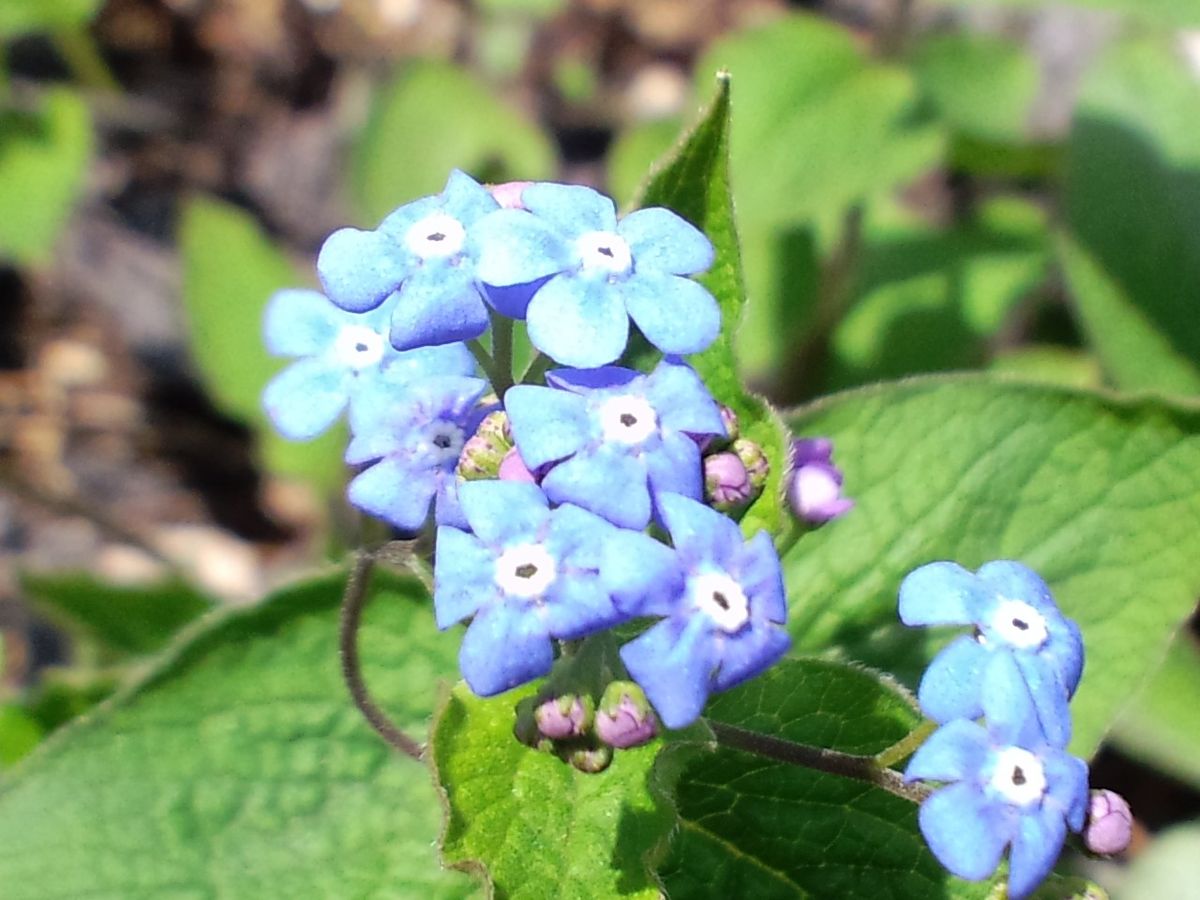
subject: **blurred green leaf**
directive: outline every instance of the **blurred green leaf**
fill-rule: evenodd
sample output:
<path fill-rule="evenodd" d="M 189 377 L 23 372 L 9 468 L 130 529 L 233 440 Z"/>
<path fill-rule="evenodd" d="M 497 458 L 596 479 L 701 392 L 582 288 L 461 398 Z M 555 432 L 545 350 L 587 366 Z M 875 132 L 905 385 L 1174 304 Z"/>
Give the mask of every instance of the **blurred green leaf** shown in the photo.
<path fill-rule="evenodd" d="M 955 131 L 983 139 L 1015 143 L 1023 143 L 1027 136 L 1028 117 L 1039 87 L 1039 74 L 1037 63 L 1022 46 L 1013 41 L 988 35 L 960 33 L 927 38 L 917 46 L 912 56 L 912 65 L 919 84 Z"/>
<path fill-rule="evenodd" d="M 358 211 L 363 220 L 372 226 L 398 206 L 420 197 L 441 192 L 451 168 L 457 167 L 485 182 L 546 179 L 553 171 L 556 154 L 544 134 L 526 119 L 493 96 L 485 86 L 466 71 L 448 63 L 424 60 L 410 62 L 393 82 L 376 94 L 369 121 L 354 149 L 350 179 Z"/>
<path fill-rule="evenodd" d="M 173 650 L 142 682 L 51 739 L 0 784 L 0 876 L 6 900 L 45 900 L 48 886 L 61 897 L 102 896 L 142 900 L 176 897 L 458 898 L 477 895 L 476 885 L 463 874 L 440 871 L 433 848 L 441 814 L 427 772 L 383 743 L 351 704 L 340 674 L 337 621 L 343 577 L 334 575 L 282 590 L 258 607 L 221 616 Z M 360 638 L 364 670 L 378 701 L 399 726 L 418 736 L 424 730 L 441 677 L 455 677 L 455 638 L 436 631 L 423 589 L 413 580 L 380 575 Z"/>
<path fill-rule="evenodd" d="M 1062 242 L 1063 262 L 1080 319 L 1108 373 L 1121 388 L 1200 393 L 1200 317 L 1197 313 L 1197 287 L 1200 283 L 1200 82 L 1166 41 L 1147 39 L 1118 45 L 1091 72 L 1084 85 L 1070 141 L 1065 192 L 1070 239 Z"/>
<path fill-rule="evenodd" d="M 158 650 L 185 625 L 213 608 L 212 600 L 182 582 L 168 582 L 151 586 L 123 586 L 104 583 L 86 574 L 62 575 L 38 575 L 27 573 L 22 576 L 22 588 L 35 604 L 70 627 L 80 628 L 91 638 L 119 653 L 137 655 Z"/>
<path fill-rule="evenodd" d="M 93 143 L 90 114 L 82 99 L 70 90 L 57 89 L 47 92 L 38 112 L 0 110 L 0 211 L 0 257 L 8 256 L 21 263 L 36 263 L 45 261 L 81 190 Z"/>
<path fill-rule="evenodd" d="M 478 0 L 478 6 L 482 11 L 493 14 L 517 14 L 535 17 L 548 17 L 564 9 L 567 4 L 567 0 Z"/>
<path fill-rule="evenodd" d="M 637 124 L 619 133 L 607 156 L 607 172 L 608 189 L 620 207 L 626 207 L 633 201 L 652 168 L 660 158 L 666 157 L 680 134 L 682 123 L 674 118 Z"/>
<path fill-rule="evenodd" d="M 102 4 L 102 0 L 4 0 L 0 5 L 0 39 L 7 39 L 31 32 L 52 31 L 82 27 L 91 21 Z"/>
<path fill-rule="evenodd" d="M 43 729 L 36 719 L 20 706 L 13 704 L 0 705 L 0 769 L 10 767 L 31 752 L 42 739 Z"/>
<path fill-rule="evenodd" d="M 40 725 L 47 734 L 88 711 L 110 696 L 118 686 L 116 674 L 110 671 L 73 668 L 48 668 L 39 673 L 39 683 L 23 707 Z"/>
<path fill-rule="evenodd" d="M 791 322 L 808 314 L 799 301 L 812 295 L 811 287 L 797 283 L 791 264 L 793 243 L 788 237 L 798 226 L 815 225 L 823 249 L 848 206 L 914 179 L 941 159 L 945 137 L 936 124 L 921 115 L 914 80 L 905 69 L 871 61 L 848 30 L 813 15 L 795 15 L 715 42 L 696 67 L 700 95 L 706 94 L 712 73 L 724 67 L 732 73 L 737 97 L 730 144 L 732 181 L 737 187 L 738 213 L 751 303 L 738 342 L 739 355 L 752 378 L 775 367 L 797 338 Z"/>
<path fill-rule="evenodd" d="M 1151 897 L 1160 900 L 1197 900 L 1196 864 L 1200 856 L 1200 820 L 1172 827 L 1158 834 L 1128 867 L 1116 888 L 1112 892 L 1113 900 L 1146 900 Z"/>
<path fill-rule="evenodd" d="M 1101 387 L 1102 378 L 1101 368 L 1095 358 L 1084 352 L 1065 347 L 1049 345 L 1026 345 L 999 354 L 990 362 L 990 371 L 1021 380 L 1066 387 L 1085 389 Z"/>
<path fill-rule="evenodd" d="M 906 573 L 931 560 L 953 560 L 973 569 L 992 559 L 1017 559 L 1044 576 L 1064 612 L 1080 624 L 1090 664 L 1072 704 L 1074 727 L 1073 752 L 1088 757 L 1158 664 L 1174 632 L 1193 610 L 1200 591 L 1200 409 L 1150 401 L 1130 402 L 1079 392 L 970 376 L 922 378 L 849 392 L 820 401 L 790 419 L 799 434 L 831 436 L 848 495 L 858 502 L 852 513 L 804 538 L 784 562 L 791 603 L 790 629 L 801 652 L 823 652 L 834 646 L 847 656 L 888 670 L 913 685 L 933 652 L 952 635 L 943 630 L 904 628 L 896 618 L 897 588 Z"/>
<path fill-rule="evenodd" d="M 1175 638 L 1161 666 L 1116 723 L 1113 736 L 1117 746 L 1138 759 L 1149 763 L 1169 774 L 1200 787 L 1200 756 L 1196 753 L 1200 745 L 1200 647 L 1187 628 L 1183 628 Z"/>
<path fill-rule="evenodd" d="M 261 406 L 261 394 L 268 380 L 286 364 L 269 356 L 262 342 L 262 316 L 269 297 L 280 288 L 294 286 L 305 281 L 282 252 L 270 241 L 249 213 L 226 203 L 198 196 L 188 202 L 183 211 L 180 240 L 183 263 L 183 299 L 191 334 L 191 351 L 205 383 L 219 408 L 258 429 L 266 465 L 278 474 L 307 479 L 328 490 L 338 486 L 343 478 L 342 452 L 345 441 L 343 430 L 337 428 L 310 443 L 289 442 L 276 434 Z"/>
<path fill-rule="evenodd" d="M 1200 25 L 1200 8 L 1194 0 L 1066 0 L 1070 5 L 1084 9 L 1118 13 L 1150 23 L 1172 27 L 1183 27 Z M 992 7 L 1011 7 L 1034 10 L 1045 9 L 1048 5 L 1047 0 L 938 0 L 945 5 L 954 5 Z"/>

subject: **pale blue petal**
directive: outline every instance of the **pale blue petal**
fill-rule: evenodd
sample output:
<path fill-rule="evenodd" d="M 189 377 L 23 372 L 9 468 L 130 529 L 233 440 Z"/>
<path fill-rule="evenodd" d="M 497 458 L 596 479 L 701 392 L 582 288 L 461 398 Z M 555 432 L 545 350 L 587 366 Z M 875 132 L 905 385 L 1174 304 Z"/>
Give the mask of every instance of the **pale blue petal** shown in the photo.
<path fill-rule="evenodd" d="M 970 572 L 954 562 L 934 562 L 922 566 L 909 573 L 901 583 L 899 597 L 899 616 L 904 624 L 912 626 L 945 625 L 967 625 L 976 623 L 976 605 L 991 592 Z"/>
<path fill-rule="evenodd" d="M 702 493 L 702 472 L 699 446 L 685 434 L 669 433 L 662 436 L 660 445 L 657 449 L 642 454 L 647 468 L 650 486 L 655 496 L 668 492 L 699 499 Z"/>
<path fill-rule="evenodd" d="M 1055 747 L 1064 747 L 1069 743 L 1072 727 L 1068 693 L 1051 661 L 1033 653 L 1017 652 L 1012 655 L 1032 698 L 1038 720 L 1047 741 Z"/>
<path fill-rule="evenodd" d="M 545 496 L 536 484 L 493 480 L 466 482 L 459 487 L 458 498 L 468 522 L 478 538 L 487 545 L 498 546 L 535 541 L 551 516 Z"/>
<path fill-rule="evenodd" d="M 490 192 L 470 176 L 458 169 L 453 169 L 441 194 L 442 205 L 447 213 L 460 221 L 464 226 L 468 226 L 489 213 L 499 209 L 499 205 Z"/>
<path fill-rule="evenodd" d="M 526 188 L 522 194 L 522 202 L 527 209 L 570 240 L 593 231 L 616 231 L 617 223 L 615 205 L 611 199 L 588 187 L 553 183 L 536 183 Z"/>
<path fill-rule="evenodd" d="M 738 525 L 730 518 L 694 500 L 674 494 L 661 494 L 656 498 L 663 521 L 686 569 L 693 570 L 699 562 L 712 562 L 723 568 L 736 557 L 742 547 L 742 536 Z"/>
<path fill-rule="evenodd" d="M 650 343 L 667 354 L 688 354 L 700 352 L 712 344 L 720 332 L 721 314 L 716 299 L 698 282 L 680 276 L 638 271 L 620 284 L 620 292 L 628 313 Z"/>
<path fill-rule="evenodd" d="M 757 617 L 781 624 L 785 622 L 788 612 L 785 586 L 778 554 L 770 535 L 764 531 L 759 531 L 744 545 L 736 556 L 732 573 L 742 586 L 750 600 L 752 612 Z"/>
<path fill-rule="evenodd" d="M 574 503 L 597 514 L 622 528 L 642 529 L 649 523 L 651 509 L 645 468 L 634 459 L 607 446 L 603 446 L 595 452 L 577 455 L 553 468 L 542 481 L 542 488 L 551 501 L 557 503 Z"/>
<path fill-rule="evenodd" d="M 489 326 L 489 318 L 486 306 L 469 272 L 464 269 L 440 262 L 428 262 L 413 273 L 399 290 L 399 301 L 391 319 L 390 339 L 392 346 L 400 350 L 465 341 L 480 337 Z"/>
<path fill-rule="evenodd" d="M 1066 836 L 1066 825 L 1060 812 L 1045 806 L 1026 811 L 1021 817 L 1017 832 L 1013 839 L 1009 862 L 1008 900 L 1021 900 L 1030 895 L 1051 872 L 1060 853 Z"/>
<path fill-rule="evenodd" d="M 476 612 L 480 606 L 493 600 L 498 592 L 495 585 L 495 556 L 476 538 L 456 528 L 443 526 L 438 528 L 435 550 L 434 571 L 434 605 L 436 622 L 439 629 L 444 629 Z"/>
<path fill-rule="evenodd" d="M 995 593 L 1009 599 L 1021 600 L 1032 606 L 1045 616 L 1062 617 L 1045 581 L 1029 568 L 1015 561 L 1000 560 L 986 563 L 978 569 L 977 577 Z"/>
<path fill-rule="evenodd" d="M 936 655 L 924 673 L 918 689 L 918 697 L 921 708 L 927 716 L 937 722 L 942 723 L 958 718 L 974 719 L 982 714 L 983 674 L 992 653 L 969 635 L 963 635 L 956 638 Z"/>
<path fill-rule="evenodd" d="M 627 618 L 618 611 L 597 575 L 590 573 L 561 573 L 549 590 L 544 610 L 544 620 L 551 637 L 567 640 L 573 640 L 617 624 Z"/>
<path fill-rule="evenodd" d="M 459 657 L 461 671 L 470 688 L 479 696 L 493 696 L 548 673 L 553 663 L 552 643 L 538 617 L 522 603 L 505 602 L 486 605 L 471 623 L 461 645 Z"/>
<path fill-rule="evenodd" d="M 403 246 L 409 230 L 416 222 L 443 209 L 441 198 L 435 194 L 416 200 L 399 207 L 385 217 L 378 228 L 378 232 L 396 246 Z"/>
<path fill-rule="evenodd" d="M 1082 760 L 1063 752 L 1050 752 L 1044 760 L 1049 796 L 1065 818 L 1071 830 L 1079 833 L 1083 828 L 1089 804 L 1089 776 L 1087 764 Z"/>
<path fill-rule="evenodd" d="M 744 628 L 736 634 L 726 637 L 720 656 L 720 664 L 713 680 L 713 691 L 723 691 L 759 674 L 783 657 L 791 645 L 790 637 L 784 630 L 763 622 L 752 622 L 749 627 Z"/>
<path fill-rule="evenodd" d="M 548 463 L 563 459 L 578 452 L 590 442 L 593 426 L 588 414 L 587 403 L 582 397 L 565 391 L 531 385 L 517 385 L 506 391 L 504 401 L 514 439 L 522 457 L 532 471 Z"/>
<path fill-rule="evenodd" d="M 353 312 L 363 312 L 378 306 L 398 287 L 411 271 L 413 259 L 391 237 L 376 231 L 363 231 L 351 228 L 343 228 L 330 235 L 321 247 L 317 263 L 318 273 L 327 294 L 336 305 Z"/>
<path fill-rule="evenodd" d="M 468 348 L 462 342 L 440 346 L 424 347 L 396 353 L 385 361 L 384 370 L 388 379 L 396 385 L 423 379 L 430 376 L 447 375 L 472 377 L 476 371 L 476 361 Z"/>
<path fill-rule="evenodd" d="M 679 275 L 687 275 L 702 272 L 711 266 L 714 256 L 713 246 L 703 232 L 673 212 L 660 207 L 637 210 L 623 218 L 618 224 L 617 231 L 629 245 L 636 270 L 640 272 L 661 272 Z"/>
<path fill-rule="evenodd" d="M 620 656 L 631 676 L 643 689 L 666 727 L 682 728 L 692 723 L 701 713 L 707 700 L 711 678 L 716 664 L 714 642 L 703 616 L 694 616 L 688 620 L 666 619 L 620 649 Z"/>
<path fill-rule="evenodd" d="M 994 652 L 989 654 L 984 668 L 981 689 L 981 705 L 990 732 L 999 742 L 1031 749 L 1044 743 L 1045 735 L 1030 689 L 1013 655 L 1008 652 Z"/>
<path fill-rule="evenodd" d="M 1012 825 L 1001 811 L 990 805 L 980 790 L 966 782 L 960 782 L 937 791 L 923 802 L 919 811 L 920 829 L 935 857 L 952 873 L 966 879 L 981 880 L 991 875 L 998 866 L 1003 850 L 1012 835 Z"/>
<path fill-rule="evenodd" d="M 619 366 L 608 365 L 594 368 L 580 369 L 567 368 L 550 370 L 546 375 L 547 385 L 576 393 L 585 394 L 594 390 L 617 388 L 638 384 L 645 384 L 646 376 L 635 370 Z M 637 393 L 632 387 L 629 393 Z"/>
<path fill-rule="evenodd" d="M 1060 626 L 1048 620 L 1050 639 L 1043 649 L 1043 655 L 1050 659 L 1057 670 L 1069 696 L 1073 695 L 1079 683 L 1084 665 L 1084 649 L 1081 632 L 1075 622 L 1065 618 Z"/>
<path fill-rule="evenodd" d="M 348 375 L 345 369 L 318 357 L 298 360 L 275 376 L 264 389 L 263 405 L 274 426 L 286 438 L 299 441 L 312 439 L 326 430 L 338 417 L 347 404 L 349 396 Z"/>
<path fill-rule="evenodd" d="M 905 780 L 968 781 L 977 779 L 986 763 L 991 749 L 987 732 L 979 725 L 965 719 L 957 719 L 947 723 L 934 732 L 916 751 L 909 762 L 904 775 Z"/>
<path fill-rule="evenodd" d="M 618 359 L 625 350 L 629 325 L 627 312 L 619 294 L 604 278 L 562 274 L 550 279 L 531 299 L 526 314 L 528 333 L 532 344 L 560 364 L 583 368 L 603 366 Z"/>
<path fill-rule="evenodd" d="M 461 505 L 458 500 L 458 493 L 459 483 L 450 471 L 444 471 L 438 480 L 438 489 L 435 497 L 434 512 L 435 523 L 440 526 L 445 525 L 465 530 L 469 530 L 469 525 L 462 511 Z"/>
<path fill-rule="evenodd" d="M 602 576 L 618 607 L 631 616 L 668 616 L 675 612 L 684 595 L 685 581 L 676 553 L 673 549 L 641 532 L 620 529 L 604 543 L 601 567 Z"/>
<path fill-rule="evenodd" d="M 663 428 L 695 435 L 725 435 L 725 429 L 718 406 L 697 373 L 689 365 L 664 359 L 647 378 L 645 390 L 648 401 L 658 411 Z"/>
<path fill-rule="evenodd" d="M 609 539 L 622 532 L 600 516 L 573 504 L 563 504 L 551 514 L 543 543 L 549 553 L 563 565 L 576 569 L 600 570 L 602 565 L 603 549 Z"/>
<path fill-rule="evenodd" d="M 573 257 L 569 244 L 552 227 L 525 210 L 501 209 L 486 216 L 474 225 L 469 235 L 473 254 L 476 260 L 475 272 L 480 281 L 490 286 L 503 287 L 529 284 L 563 271 L 572 265 Z"/>
<path fill-rule="evenodd" d="M 405 461 L 392 458 L 385 458 L 358 475 L 349 485 L 348 498 L 353 506 L 409 532 L 418 530 L 426 521 L 430 506 L 438 487 L 438 479 L 434 473 L 424 469 L 414 471 Z"/>
<path fill-rule="evenodd" d="M 312 356 L 322 353 L 331 346 L 344 324 L 352 323 L 354 318 L 339 308 L 320 292 L 303 289 L 286 289 L 275 292 L 269 300 L 264 313 L 264 341 L 269 352 L 275 355 L 297 357 Z"/>

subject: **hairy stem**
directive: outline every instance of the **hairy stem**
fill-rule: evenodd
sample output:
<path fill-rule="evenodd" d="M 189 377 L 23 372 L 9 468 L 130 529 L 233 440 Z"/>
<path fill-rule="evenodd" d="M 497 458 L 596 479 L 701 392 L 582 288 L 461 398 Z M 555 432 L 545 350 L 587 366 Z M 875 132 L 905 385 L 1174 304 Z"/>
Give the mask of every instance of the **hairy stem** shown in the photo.
<path fill-rule="evenodd" d="M 915 803 L 920 803 L 930 792 L 924 785 L 906 785 L 899 773 L 878 765 L 875 757 L 854 755 L 796 743 L 711 720 L 705 720 L 720 744 L 777 761 L 868 783 Z"/>
<path fill-rule="evenodd" d="M 554 362 L 549 356 L 539 351 L 527 367 L 520 380 L 520 384 L 540 384 L 544 375 L 548 369 Z"/>
<path fill-rule="evenodd" d="M 491 315 L 492 353 L 496 375 L 500 381 L 492 380 L 493 389 L 501 399 L 508 388 L 513 385 L 513 320 L 493 311 Z"/>
<path fill-rule="evenodd" d="M 936 730 L 937 726 L 935 722 L 927 720 L 923 722 L 907 735 L 899 741 L 882 751 L 874 757 L 875 764 L 882 768 L 888 768 L 912 755 L 929 737 Z"/>
<path fill-rule="evenodd" d="M 375 731 L 391 746 L 414 759 L 420 759 L 423 752 L 422 746 L 398 728 L 370 697 L 362 673 L 357 640 L 363 610 L 370 595 L 369 584 L 375 561 L 374 554 L 361 550 L 356 556 L 344 590 L 339 625 L 339 643 L 343 678 L 355 705 Z"/>
<path fill-rule="evenodd" d="M 498 396 L 502 397 L 503 391 L 500 385 L 501 378 L 493 357 L 478 338 L 467 342 L 467 346 L 479 365 L 485 376 Z"/>

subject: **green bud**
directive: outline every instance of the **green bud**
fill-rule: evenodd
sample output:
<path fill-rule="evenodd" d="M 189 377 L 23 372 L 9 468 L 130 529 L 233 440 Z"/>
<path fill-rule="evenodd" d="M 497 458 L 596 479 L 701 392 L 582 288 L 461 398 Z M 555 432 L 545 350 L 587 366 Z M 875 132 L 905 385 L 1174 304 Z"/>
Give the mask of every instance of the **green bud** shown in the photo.
<path fill-rule="evenodd" d="M 581 747 L 570 750 L 567 754 L 567 760 L 575 769 L 588 774 L 597 774 L 608 768 L 612 761 L 613 753 L 612 748 L 606 745 Z"/>
<path fill-rule="evenodd" d="M 514 447 L 506 413 L 499 409 L 488 414 L 482 421 L 476 432 L 464 445 L 458 463 L 456 472 L 459 478 L 467 481 L 497 478 L 501 463 L 506 455 Z"/>
<path fill-rule="evenodd" d="M 754 442 L 740 437 L 732 443 L 730 449 L 741 461 L 746 471 L 751 491 L 750 503 L 757 498 L 764 488 L 770 471 L 770 463 L 761 446 Z"/>

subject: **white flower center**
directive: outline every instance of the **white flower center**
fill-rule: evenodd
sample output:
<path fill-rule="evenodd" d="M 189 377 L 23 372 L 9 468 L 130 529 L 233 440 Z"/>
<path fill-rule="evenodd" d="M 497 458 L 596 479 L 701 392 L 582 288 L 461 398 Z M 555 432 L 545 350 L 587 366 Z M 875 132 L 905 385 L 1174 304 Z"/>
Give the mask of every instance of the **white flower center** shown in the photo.
<path fill-rule="evenodd" d="M 1018 747 L 1006 747 L 997 754 L 990 784 L 992 788 L 1012 804 L 1019 806 L 1027 806 L 1036 802 L 1044 795 L 1047 785 L 1043 766 L 1039 758 L 1029 751 Z"/>
<path fill-rule="evenodd" d="M 556 562 L 543 546 L 535 544 L 523 544 L 506 549 L 495 562 L 495 583 L 508 595 L 526 599 L 542 596 L 555 579 L 557 574 Z"/>
<path fill-rule="evenodd" d="M 576 242 L 576 249 L 585 270 L 602 271 L 618 274 L 625 274 L 631 270 L 633 261 L 628 244 L 623 238 L 614 232 L 594 231 L 580 236 Z"/>
<path fill-rule="evenodd" d="M 455 465 L 458 460 L 465 442 L 465 436 L 462 428 L 452 422 L 444 420 L 437 420 L 431 424 L 425 436 L 425 450 L 429 454 L 428 458 L 435 466 Z"/>
<path fill-rule="evenodd" d="M 1046 641 L 1048 634 L 1045 619 L 1037 610 L 1024 601 L 1002 598 L 987 625 L 988 637 L 995 636 L 1017 649 L 1027 649 L 1039 647 Z"/>
<path fill-rule="evenodd" d="M 658 421 L 653 407 L 643 398 L 634 396 L 618 396 L 604 401 L 599 410 L 599 418 L 605 440 L 632 445 L 641 443 L 657 431 Z"/>
<path fill-rule="evenodd" d="M 709 616 L 721 630 L 731 634 L 741 629 L 749 619 L 748 600 L 740 585 L 725 573 L 711 572 L 690 578 L 688 587 L 694 607 Z"/>
<path fill-rule="evenodd" d="M 384 355 L 385 345 L 383 336 L 373 329 L 362 325 L 347 325 L 342 327 L 334 341 L 334 354 L 338 362 L 355 370 L 361 370 L 378 364 Z"/>
<path fill-rule="evenodd" d="M 441 258 L 455 255 L 462 249 L 466 235 L 463 225 L 456 219 L 442 212 L 435 212 L 421 219 L 412 225 L 405 235 L 404 241 L 409 250 L 422 259 Z"/>

